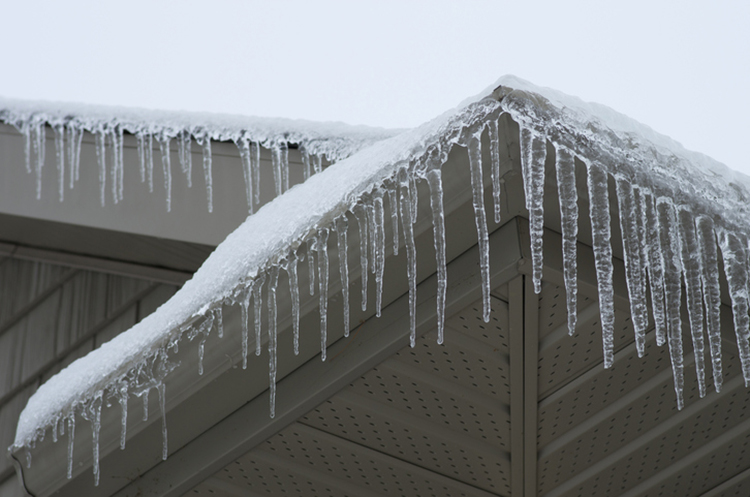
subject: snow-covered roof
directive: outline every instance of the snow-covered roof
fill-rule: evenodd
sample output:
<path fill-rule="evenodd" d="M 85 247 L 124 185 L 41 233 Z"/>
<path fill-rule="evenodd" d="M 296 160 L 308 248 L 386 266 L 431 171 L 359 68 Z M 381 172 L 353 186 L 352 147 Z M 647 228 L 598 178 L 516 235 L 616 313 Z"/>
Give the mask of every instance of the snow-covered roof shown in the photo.
<path fill-rule="evenodd" d="M 165 111 L 53 102 L 13 100 L 0 97 L 0 121 L 15 127 L 26 137 L 26 169 L 37 174 L 37 197 L 41 196 L 41 179 L 45 156 L 44 128 L 49 126 L 54 130 L 56 162 L 59 174 L 59 193 L 62 201 L 64 177 L 67 167 L 71 189 L 79 177 L 81 140 L 85 130 L 96 137 L 102 206 L 105 202 L 107 168 L 107 144 L 113 149 L 110 180 L 114 204 L 122 199 L 123 135 L 128 132 L 136 137 L 140 156 L 141 181 L 148 181 L 153 192 L 154 143 L 159 145 L 162 163 L 170 164 L 170 140 L 176 140 L 181 168 L 190 186 L 192 174 L 191 146 L 194 140 L 202 149 L 209 210 L 212 210 L 211 161 L 211 141 L 234 141 L 243 160 L 249 211 L 258 203 L 258 180 L 259 146 L 272 150 L 277 195 L 288 188 L 288 148 L 293 145 L 301 150 L 307 176 L 321 171 L 324 159 L 332 163 L 347 157 L 376 142 L 398 134 L 400 130 L 348 125 L 336 122 L 322 123 L 280 118 L 267 118 L 208 113 Z M 165 174 L 169 174 L 166 209 L 170 210 L 171 167 L 164 165 Z"/>
<path fill-rule="evenodd" d="M 439 280 L 445 278 L 445 229 L 443 225 L 441 169 L 454 145 L 468 150 L 483 280 L 484 316 L 489 319 L 489 249 L 482 181 L 481 135 L 489 135 L 495 217 L 499 215 L 500 185 L 498 119 L 506 113 L 520 126 L 522 170 L 531 230 L 533 277 L 538 291 L 542 268 L 543 201 L 548 143 L 553 146 L 562 222 L 563 251 L 570 331 L 576 326 L 576 249 L 578 214 L 575 161 L 586 165 L 589 203 L 602 323 L 605 367 L 612 365 L 614 314 L 612 272 L 611 221 L 621 224 L 628 290 L 639 355 L 643 353 L 650 295 L 658 344 L 668 343 L 673 366 L 678 407 L 682 407 L 683 371 L 680 305 L 684 279 L 701 395 L 705 395 L 704 315 L 716 389 L 721 389 L 718 262 L 721 254 L 735 313 L 735 327 L 745 379 L 750 379 L 747 213 L 750 180 L 703 155 L 689 152 L 675 142 L 604 106 L 591 104 L 506 76 L 486 91 L 424 125 L 370 145 L 279 196 L 250 217 L 218 247 L 192 279 L 165 305 L 123 334 L 75 362 L 39 388 L 20 417 L 14 447 L 18 449 L 31 444 L 47 429 L 85 409 L 101 409 L 102 395 L 127 395 L 160 385 L 170 368 L 154 371 L 155 357 L 166 357 L 169 346 L 184 337 L 210 333 L 221 321 L 221 305 L 247 305 L 250 298 L 259 299 L 262 285 L 274 289 L 281 268 L 296 281 L 297 249 L 312 240 L 319 259 L 325 260 L 329 232 L 346 248 L 346 223 L 355 219 L 361 230 L 363 264 L 375 264 L 379 295 L 382 285 L 384 198 L 397 207 L 407 253 L 411 292 L 415 290 L 415 258 L 412 226 L 416 201 L 415 181 L 426 181 L 430 189 Z M 611 219 L 608 182 L 614 180 L 620 220 Z M 445 303 L 445 284 L 438 293 L 439 328 Z M 275 343 L 275 330 L 269 329 L 269 343 Z M 326 333 L 324 316 L 320 333 Z"/>

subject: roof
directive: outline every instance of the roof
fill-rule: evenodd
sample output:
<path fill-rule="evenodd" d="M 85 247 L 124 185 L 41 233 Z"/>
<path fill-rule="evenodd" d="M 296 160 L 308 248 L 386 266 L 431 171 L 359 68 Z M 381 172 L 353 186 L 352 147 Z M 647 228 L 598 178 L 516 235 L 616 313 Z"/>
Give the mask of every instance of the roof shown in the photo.
<path fill-rule="evenodd" d="M 681 279 L 686 281 L 692 330 L 701 330 L 705 312 L 714 370 L 722 365 L 715 349 L 719 298 L 718 263 L 721 255 L 735 312 L 735 327 L 744 370 L 748 378 L 747 247 L 744 197 L 749 183 L 708 158 L 685 151 L 678 145 L 603 107 L 593 107 L 507 77 L 497 86 L 423 126 L 369 146 L 293 188 L 259 210 L 222 243 L 190 282 L 165 306 L 127 332 L 72 365 L 39 389 L 20 418 L 14 451 L 20 449 L 76 410 L 100 409 L 102 396 L 126 383 L 131 392 L 160 383 L 161 378 L 141 378 L 136 372 L 163 356 L 181 340 L 218 330 L 223 304 L 247 306 L 250 298 L 258 299 L 260 284 L 273 289 L 280 270 L 292 273 L 308 247 L 317 252 L 321 274 L 328 274 L 326 251 L 328 233 L 341 237 L 347 222 L 361 225 L 362 265 L 374 265 L 379 279 L 385 250 L 383 206 L 386 198 L 401 223 L 405 248 L 411 254 L 410 226 L 415 199 L 413 182 L 425 180 L 430 184 L 438 272 L 441 266 L 442 220 L 440 169 L 454 146 L 467 148 L 475 199 L 475 213 L 486 317 L 489 312 L 489 244 L 481 181 L 483 162 L 480 137 L 488 133 L 495 203 L 499 201 L 499 142 L 496 122 L 504 113 L 521 127 L 521 154 L 527 207 L 529 211 L 534 282 L 541 284 L 545 163 L 553 162 L 559 190 L 568 310 L 576 308 L 576 273 L 575 244 L 578 224 L 577 195 L 588 196 L 604 344 L 605 367 L 612 363 L 613 312 L 611 222 L 617 222 L 609 203 L 609 181 L 613 182 L 623 238 L 628 288 L 638 345 L 648 320 L 648 306 L 657 323 L 657 339 L 668 343 L 673 366 L 678 407 L 682 404 Z M 578 160 L 587 167 L 587 191 L 578 191 L 571 166 Z M 695 351 L 702 351 L 703 332 L 693 335 Z M 438 317 L 444 296 L 438 289 Z M 715 377 L 717 391 L 721 386 L 721 374 Z M 274 341 L 274 330 L 269 330 L 269 340 Z M 325 335 L 325 318 L 320 330 Z"/>

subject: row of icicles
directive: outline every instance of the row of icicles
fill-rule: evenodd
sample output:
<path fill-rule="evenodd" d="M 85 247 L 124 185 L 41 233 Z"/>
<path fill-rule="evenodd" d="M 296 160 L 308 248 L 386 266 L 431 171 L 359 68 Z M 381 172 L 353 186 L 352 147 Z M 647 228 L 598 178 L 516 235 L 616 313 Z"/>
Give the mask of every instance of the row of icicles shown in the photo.
<path fill-rule="evenodd" d="M 171 211 L 172 173 L 171 159 L 172 153 L 172 140 L 175 140 L 181 171 L 186 175 L 188 187 L 192 187 L 192 142 L 196 142 L 201 149 L 208 210 L 213 212 L 213 183 L 211 138 L 207 131 L 199 129 L 174 131 L 143 129 L 135 132 L 140 169 L 140 181 L 147 184 L 150 192 L 154 192 L 154 154 L 156 142 L 163 172 L 167 211 Z M 46 156 L 46 126 L 50 126 L 54 133 L 55 157 L 58 179 L 57 192 L 61 203 L 64 199 L 66 166 L 68 170 L 68 184 L 71 191 L 80 177 L 80 158 L 84 127 L 76 121 L 49 123 L 44 119 L 32 117 L 15 125 L 25 138 L 25 165 L 28 173 L 34 172 L 36 177 L 36 197 L 40 200 L 42 189 L 42 173 Z M 100 123 L 96 129 L 90 130 L 94 137 L 99 179 L 101 206 L 106 204 L 108 175 L 113 204 L 117 204 L 124 199 L 124 164 L 123 157 L 125 126 L 115 123 Z M 235 140 L 242 163 L 246 197 L 249 213 L 253 213 L 254 207 L 260 205 L 260 157 L 261 145 L 243 134 Z M 270 149 L 275 191 L 277 197 L 289 189 L 289 143 L 283 140 L 276 140 L 266 146 Z M 323 170 L 323 156 L 307 152 L 303 144 L 298 144 L 302 158 L 304 179 Z"/>
<path fill-rule="evenodd" d="M 281 269 L 286 273 L 291 294 L 294 353 L 299 353 L 300 311 L 298 263 L 309 264 L 309 294 L 319 293 L 321 360 L 326 360 L 329 272 L 328 244 L 331 233 L 336 237 L 342 293 L 345 337 L 349 331 L 349 279 L 347 231 L 354 220 L 358 227 L 363 311 L 368 307 L 367 285 L 368 271 L 375 277 L 375 312 L 379 317 L 382 304 L 383 272 L 389 245 L 385 233 L 386 222 L 392 223 L 391 253 L 398 254 L 402 236 L 407 258 L 411 347 L 416 339 L 417 257 L 414 236 L 418 202 L 416 181 L 427 181 L 432 217 L 438 281 L 437 302 L 438 343 L 443 343 L 447 281 L 441 166 L 454 143 L 467 149 L 479 251 L 484 321 L 490 321 L 489 236 L 485 211 L 481 135 L 486 131 L 489 136 L 494 221 L 499 222 L 501 209 L 500 144 L 497 125 L 502 111 L 499 106 L 476 126 L 464 128 L 458 136 L 437 144 L 360 199 L 356 205 L 328 226 L 318 228 L 312 237 L 254 278 L 239 285 L 231 297 L 215 303 L 205 315 L 128 373 L 54 421 L 53 436 L 56 440 L 58 423 L 65 420 L 69 426 L 68 478 L 72 477 L 72 453 L 76 411 L 92 423 L 95 484 L 99 481 L 99 435 L 102 398 L 115 399 L 122 407 L 121 449 L 125 447 L 128 395 L 142 396 L 147 419 L 149 390 L 157 389 L 162 414 L 163 458 L 167 457 L 164 378 L 175 367 L 167 357 L 168 349 L 176 348 L 180 338 L 199 339 L 199 374 L 203 373 L 202 361 L 205 341 L 213 328 L 223 337 L 222 306 L 239 304 L 242 312 L 242 365 L 246 369 L 249 350 L 249 327 L 254 328 L 255 355 L 261 355 L 263 304 L 266 308 L 269 366 L 270 416 L 275 417 L 277 357 L 277 289 Z M 684 279 L 700 395 L 706 395 L 704 328 L 705 319 L 716 391 L 722 387 L 721 342 L 719 320 L 718 242 L 730 291 L 744 378 L 750 380 L 750 318 L 748 314 L 748 247 L 747 238 L 714 225 L 708 216 L 693 217 L 687 206 L 675 206 L 670 199 L 615 176 L 628 291 L 638 356 L 644 355 L 648 316 L 648 291 L 651 297 L 658 346 L 668 342 L 673 371 L 678 410 L 684 406 L 683 353 L 680 316 L 681 286 Z M 575 181 L 575 160 L 585 163 L 603 339 L 604 367 L 611 368 L 614 358 L 614 301 L 608 172 L 605 165 L 594 163 L 552 142 L 562 225 L 564 273 L 570 334 L 575 332 L 577 315 L 577 258 L 578 194 Z M 522 174 L 529 215 L 534 289 L 541 291 L 543 214 L 547 136 L 529 127 L 520 128 Z"/>

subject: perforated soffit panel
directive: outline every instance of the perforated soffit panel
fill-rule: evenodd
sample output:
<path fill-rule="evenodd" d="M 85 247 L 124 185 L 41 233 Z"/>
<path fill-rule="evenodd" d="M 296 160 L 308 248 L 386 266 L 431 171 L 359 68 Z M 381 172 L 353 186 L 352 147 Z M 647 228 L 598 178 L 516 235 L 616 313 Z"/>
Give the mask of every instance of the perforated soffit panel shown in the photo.
<path fill-rule="evenodd" d="M 436 345 L 434 331 L 421 338 L 413 350 L 408 345 L 306 415 L 195 487 L 187 495 L 514 495 L 573 496 L 577 495 L 680 496 L 746 495 L 750 477 L 750 417 L 750 397 L 744 387 L 735 351 L 725 348 L 725 386 L 721 393 L 699 399 L 691 351 L 686 349 L 686 409 L 676 411 L 668 350 L 657 346 L 651 332 L 645 357 L 637 358 L 626 299 L 618 299 L 615 367 L 606 371 L 601 364 L 601 336 L 595 292 L 582 280 L 577 334 L 567 336 L 564 289 L 559 286 L 559 268 L 548 261 L 542 293 L 536 297 L 520 275 L 517 282 L 495 288 L 491 323 L 481 321 L 481 300 L 461 310 L 449 318 L 445 346 Z M 512 320 L 524 322 L 522 354 L 511 352 Z M 511 398 L 524 404 L 522 419 L 511 415 Z M 523 438 L 524 429 L 537 435 Z"/>

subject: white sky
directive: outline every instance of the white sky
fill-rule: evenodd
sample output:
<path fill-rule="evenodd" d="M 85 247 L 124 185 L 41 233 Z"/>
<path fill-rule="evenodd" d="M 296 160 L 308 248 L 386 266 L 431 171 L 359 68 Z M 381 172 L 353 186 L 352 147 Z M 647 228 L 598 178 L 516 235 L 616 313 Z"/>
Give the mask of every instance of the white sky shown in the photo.
<path fill-rule="evenodd" d="M 750 3 L 746 0 L 706 2 L 702 1 L 476 1 L 264 1 L 74 1 L 54 2 L 0 0 L 5 44 L 0 64 L 0 96 L 157 108 L 195 110 L 325 120 L 390 127 L 412 127 L 429 120 L 508 73 L 588 100 L 604 103 L 697 150 L 750 174 L 745 142 L 750 134 Z"/>

